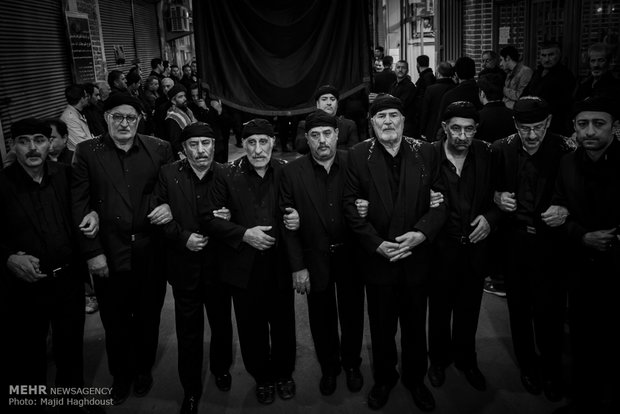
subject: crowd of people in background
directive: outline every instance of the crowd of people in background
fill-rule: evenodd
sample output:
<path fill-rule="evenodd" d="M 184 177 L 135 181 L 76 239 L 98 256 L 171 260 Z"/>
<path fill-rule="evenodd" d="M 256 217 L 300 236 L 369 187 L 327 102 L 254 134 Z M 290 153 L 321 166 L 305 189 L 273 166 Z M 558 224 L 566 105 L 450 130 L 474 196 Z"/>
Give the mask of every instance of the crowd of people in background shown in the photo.
<path fill-rule="evenodd" d="M 210 369 L 221 392 L 231 390 L 233 305 L 244 367 L 256 383 L 255 396 L 262 405 L 294 398 L 296 349 L 294 293 L 307 295 L 310 329 L 321 374 L 317 388 L 323 396 L 335 393 L 338 375 L 344 371 L 349 392 L 360 392 L 364 383 L 361 367 L 365 299 L 372 343 L 373 385 L 366 399 L 371 410 L 383 408 L 399 378 L 421 411 L 432 411 L 437 403 L 424 378 L 435 388 L 444 385 L 446 368 L 453 363 L 476 391 L 485 392 L 488 383 L 478 364 L 476 334 L 483 292 L 506 297 L 515 358 L 525 391 L 555 402 L 570 397 L 564 412 L 610 413 L 618 407 L 617 340 L 605 320 L 614 312 L 615 279 L 620 272 L 620 145 L 618 141 L 620 81 L 610 72 L 610 54 L 602 43 L 588 48 L 589 76 L 579 81 L 562 62 L 562 50 L 557 42 L 541 43 L 538 68 L 524 66 L 514 46 L 482 53 L 480 72 L 470 57 L 439 63 L 434 72 L 427 55 L 416 56 L 417 81 L 412 82 L 407 61 L 394 59 L 375 48 L 376 72 L 367 93 L 342 100 L 337 85 L 320 85 L 312 98 L 316 109 L 295 125 L 291 147 L 278 132 L 278 119 L 253 118 L 241 126 L 239 114 L 229 111 L 198 76 L 195 62 L 180 66 L 154 57 L 148 77 L 136 66 L 126 73 L 110 70 L 106 82 L 69 85 L 65 91 L 67 106 L 58 119 L 25 118 L 12 124 L 12 159 L 0 173 L 0 245 L 4 290 L 13 315 L 7 323 L 11 351 L 5 353 L 8 378 L 16 384 L 46 384 L 46 341 L 51 323 L 57 386 L 83 387 L 82 345 L 85 314 L 99 311 L 105 332 L 112 403 L 121 404 L 133 393 L 138 399 L 151 391 L 166 282 L 172 286 L 178 351 L 178 373 L 184 392 L 181 413 L 197 413 L 202 393 L 204 310 L 211 326 Z M 568 310 L 573 361 L 569 387 L 563 375 L 563 334 Z M 279 146 L 301 154 L 289 163 L 271 156 Z M 243 156 L 229 162 L 231 129 Z M 30 305 L 33 300 L 51 307 L 44 314 Z M 400 326 L 400 370 L 395 336 Z M 80 410 L 66 405 L 61 412 Z"/>

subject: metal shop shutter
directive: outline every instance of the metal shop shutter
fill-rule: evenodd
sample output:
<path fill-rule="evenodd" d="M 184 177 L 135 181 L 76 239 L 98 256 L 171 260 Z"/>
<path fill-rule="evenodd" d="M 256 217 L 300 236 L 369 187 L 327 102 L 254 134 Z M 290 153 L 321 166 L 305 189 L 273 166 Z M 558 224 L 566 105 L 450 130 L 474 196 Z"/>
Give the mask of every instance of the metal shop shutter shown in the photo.
<path fill-rule="evenodd" d="M 158 57 L 162 57 L 159 40 L 159 30 L 155 4 L 138 0 L 134 0 L 134 13 L 135 31 L 137 50 L 137 55 L 141 62 L 143 76 L 148 76 L 151 70 L 150 63 L 151 59 Z"/>
<path fill-rule="evenodd" d="M 60 0 L 40 0 L 35 3 L 19 0 L 2 0 L 0 4 L 0 115 L 4 137 L 8 139 L 10 128 L 13 122 L 28 116 L 42 117 L 59 117 L 66 104 L 64 89 L 72 82 L 63 11 Z"/>
<path fill-rule="evenodd" d="M 112 70 L 121 70 L 126 74 L 132 65 L 132 60 L 136 58 L 134 42 L 131 5 L 130 0 L 99 0 L 99 7 L 106 63 L 108 73 Z M 115 58 L 114 45 L 122 46 L 126 60 L 123 64 L 117 65 Z"/>

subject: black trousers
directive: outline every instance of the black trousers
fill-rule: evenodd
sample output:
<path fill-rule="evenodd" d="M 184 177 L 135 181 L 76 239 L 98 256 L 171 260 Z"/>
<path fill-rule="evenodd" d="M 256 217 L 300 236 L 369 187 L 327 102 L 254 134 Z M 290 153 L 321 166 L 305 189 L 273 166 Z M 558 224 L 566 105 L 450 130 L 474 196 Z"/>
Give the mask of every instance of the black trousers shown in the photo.
<path fill-rule="evenodd" d="M 209 358 L 210 371 L 216 376 L 228 372 L 232 363 L 233 336 L 231 314 L 231 297 L 228 286 L 220 282 L 209 282 L 202 280 L 197 289 L 186 289 L 177 285 L 173 285 L 173 293 L 175 301 L 175 319 L 178 348 L 178 369 L 181 382 L 185 393 L 200 396 L 202 391 L 203 342 L 204 334 L 204 312 L 206 312 L 211 332 Z"/>
<path fill-rule="evenodd" d="M 484 278 L 477 270 L 474 262 L 477 258 L 475 252 L 480 246 L 469 244 L 460 244 L 457 240 L 445 239 L 438 241 L 438 276 L 431 278 L 429 297 L 428 339 L 429 343 L 429 357 L 432 364 L 446 367 L 453 361 L 458 368 L 464 370 L 477 366 L 475 341 L 483 290 Z"/>
<path fill-rule="evenodd" d="M 512 229 L 509 236 L 510 244 L 507 248 L 509 252 L 505 282 L 513 346 L 520 369 L 530 374 L 536 373 L 542 370 L 543 377 L 549 379 L 558 379 L 561 374 L 562 341 L 565 316 L 567 291 L 565 278 L 562 274 L 561 263 L 566 258 L 560 257 L 559 239 L 543 234 L 530 234 L 524 229 Z M 536 349 L 540 350 L 540 360 Z"/>
<path fill-rule="evenodd" d="M 580 413 L 608 413 L 617 412 L 620 402 L 618 395 L 620 388 L 620 377 L 618 373 L 620 369 L 620 344 L 615 327 L 618 313 L 618 296 L 620 268 L 620 245 L 606 253 L 595 252 L 585 248 L 575 252 L 575 265 L 569 288 L 569 311 L 570 331 L 573 359 L 573 398 Z"/>
<path fill-rule="evenodd" d="M 347 369 L 360 367 L 361 361 L 360 355 L 363 341 L 364 309 L 364 284 L 358 279 L 348 277 L 336 282 L 330 282 L 324 291 L 312 291 L 307 297 L 309 320 L 310 327 L 317 356 L 323 375 L 337 375 L 341 371 L 341 366 Z M 340 321 L 340 334 L 337 326 Z"/>
<path fill-rule="evenodd" d="M 290 378 L 294 370 L 296 353 L 295 315 L 294 310 L 294 291 L 290 288 L 279 288 L 274 275 L 275 271 L 270 259 L 275 255 L 267 255 L 263 258 L 257 258 L 254 263 L 249 288 L 231 287 L 232 294 L 241 352 L 245 367 L 249 374 L 259 383 L 272 382 L 280 378 Z"/>
<path fill-rule="evenodd" d="M 26 283 L 18 280 L 11 274 L 6 285 L 6 295 L 5 324 L 5 344 L 7 348 L 4 353 L 4 364 L 8 385 L 43 385 L 47 383 L 47 339 L 51 329 L 52 348 L 56 369 L 55 386 L 83 387 L 83 341 L 85 314 L 84 309 L 84 283 L 81 274 L 75 267 L 64 271 L 55 278 L 50 275 L 46 278 L 33 283 Z"/>
<path fill-rule="evenodd" d="M 398 354 L 395 339 L 399 321 L 401 332 L 402 382 L 409 387 L 423 382 L 428 367 L 426 339 L 426 324 L 427 290 L 426 286 L 411 286 L 403 282 L 398 284 L 388 285 L 382 285 L 366 284 L 366 290 L 372 347 L 374 378 L 376 384 L 391 385 L 395 384 L 399 377 L 396 367 L 398 360 Z"/>
<path fill-rule="evenodd" d="M 97 293 L 100 315 L 105 332 L 108 363 L 109 370 L 115 381 L 130 382 L 135 374 L 149 374 L 155 362 L 159 336 L 160 315 L 166 292 L 166 282 L 163 271 L 164 267 L 157 260 L 158 250 L 144 249 L 135 249 L 132 253 L 132 270 L 123 272 L 110 272 L 109 278 L 94 277 L 95 289 Z"/>

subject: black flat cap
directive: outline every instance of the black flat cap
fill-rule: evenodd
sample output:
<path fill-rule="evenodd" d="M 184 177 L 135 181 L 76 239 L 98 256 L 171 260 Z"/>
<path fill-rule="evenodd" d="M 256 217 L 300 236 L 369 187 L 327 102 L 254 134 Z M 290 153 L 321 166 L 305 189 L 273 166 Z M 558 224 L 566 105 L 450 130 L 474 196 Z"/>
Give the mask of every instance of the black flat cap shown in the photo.
<path fill-rule="evenodd" d="M 51 127 L 47 123 L 42 120 L 32 117 L 22 119 L 16 122 L 11 125 L 11 137 L 14 139 L 20 136 L 24 135 L 28 135 L 41 134 L 49 138 L 51 135 Z"/>
<path fill-rule="evenodd" d="M 548 104 L 544 99 L 534 96 L 526 96 L 521 98 L 514 104 L 513 111 L 514 118 L 517 122 L 524 123 L 535 123 L 543 121 L 550 115 L 550 109 Z"/>
<path fill-rule="evenodd" d="M 327 94 L 331 94 L 337 99 L 335 100 L 339 100 L 339 92 L 334 86 L 330 85 L 321 85 L 316 91 L 314 95 L 315 102 L 316 101 L 318 101 L 321 96 Z"/>
<path fill-rule="evenodd" d="M 458 101 L 450 104 L 448 106 L 445 110 L 442 116 L 442 120 L 445 121 L 454 117 L 473 119 L 477 123 L 479 120 L 479 116 L 478 112 L 475 107 L 471 102 L 467 101 Z"/>
<path fill-rule="evenodd" d="M 395 109 L 399 110 L 402 115 L 404 113 L 402 101 L 400 99 L 393 96 L 389 94 L 379 94 L 372 103 L 370 107 L 370 117 L 372 117 L 378 112 L 388 109 Z"/>
<path fill-rule="evenodd" d="M 104 102 L 103 108 L 105 112 L 122 105 L 128 105 L 134 107 L 140 115 L 143 111 L 143 107 L 140 101 L 136 98 L 132 96 L 127 93 L 121 92 L 115 92 L 110 95 Z"/>
<path fill-rule="evenodd" d="M 320 109 L 309 114 L 305 119 L 305 130 L 307 133 L 310 129 L 321 126 L 337 128 L 337 120 L 334 116 L 330 115 Z"/>
<path fill-rule="evenodd" d="M 196 122 L 196 123 L 186 126 L 183 130 L 179 138 L 179 142 L 183 142 L 190 138 L 197 137 L 204 137 L 211 138 L 215 139 L 215 134 L 212 128 L 209 124 L 201 122 Z"/>
<path fill-rule="evenodd" d="M 610 96 L 595 96 L 575 103 L 573 107 L 572 116 L 573 120 L 580 112 L 590 111 L 595 112 L 604 112 L 610 114 L 614 120 L 619 119 L 620 115 L 619 106 L 619 102 Z"/>
<path fill-rule="evenodd" d="M 267 120 L 260 118 L 256 118 L 244 123 L 243 130 L 242 134 L 244 139 L 252 135 L 267 135 L 273 138 L 274 134 L 274 129 L 272 125 Z"/>

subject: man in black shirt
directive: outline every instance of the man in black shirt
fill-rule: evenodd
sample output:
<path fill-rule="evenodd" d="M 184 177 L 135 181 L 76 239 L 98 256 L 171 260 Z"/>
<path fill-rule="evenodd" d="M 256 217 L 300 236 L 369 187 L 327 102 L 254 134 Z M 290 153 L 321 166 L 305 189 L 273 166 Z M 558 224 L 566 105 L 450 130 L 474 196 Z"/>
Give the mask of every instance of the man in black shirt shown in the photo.
<path fill-rule="evenodd" d="M 549 105 L 542 98 L 527 96 L 519 98 L 513 109 L 517 133 L 492 143 L 497 162 L 495 202 L 504 213 L 508 244 L 504 247 L 508 253 L 505 281 L 513 345 L 520 370 L 522 384 L 529 393 L 538 394 L 543 390 L 548 400 L 557 401 L 563 396 L 561 356 L 566 292 L 565 273 L 561 267 L 562 261 L 557 259 L 562 252 L 562 239 L 558 236 L 557 228 L 566 217 L 566 209 L 550 204 L 560 159 L 563 155 L 574 150 L 574 144 L 564 137 L 548 132 L 551 118 Z"/>
<path fill-rule="evenodd" d="M 296 389 L 292 374 L 294 370 L 296 349 L 294 303 L 294 297 L 279 228 L 282 216 L 278 207 L 278 191 L 282 168 L 285 162 L 271 158 L 275 138 L 273 126 L 263 119 L 253 119 L 243 126 L 243 144 L 246 154 L 216 174 L 208 196 L 208 210 L 202 217 L 207 235 L 220 239 L 219 272 L 221 280 L 229 285 L 232 294 L 242 356 L 247 371 L 256 380 L 256 396 L 261 405 L 274 403 L 276 390 L 281 399 L 290 399 L 295 395 Z M 224 206 L 229 208 L 232 216 L 230 221 L 219 218 L 211 212 Z"/>
<path fill-rule="evenodd" d="M 49 150 L 51 129 L 47 123 L 32 117 L 15 122 L 11 127 L 16 162 L 0 172 L 0 268 L 3 284 L 3 301 L 10 315 L 5 315 L 4 326 L 7 337 L 4 361 L 5 373 L 8 385 L 41 385 L 47 383 L 47 362 L 46 346 L 50 325 L 56 371 L 55 387 L 83 387 L 83 364 L 82 355 L 84 324 L 84 282 L 82 278 L 85 267 L 76 247 L 77 226 L 73 224 L 70 208 L 69 166 L 61 163 L 46 162 Z M 87 237 L 93 237 L 98 228 L 98 216 L 89 210 L 78 222 L 82 233 Z"/>
<path fill-rule="evenodd" d="M 228 391 L 231 386 L 230 366 L 232 362 L 232 341 L 231 298 L 227 287 L 217 279 L 217 241 L 201 234 L 198 220 L 201 215 L 206 213 L 207 195 L 213 181 L 213 172 L 224 167 L 213 161 L 215 149 L 216 134 L 208 124 L 200 122 L 186 127 L 181 134 L 180 143 L 186 158 L 162 167 L 155 193 L 155 204 L 169 204 L 173 215 L 173 220 L 163 226 L 166 242 L 167 270 L 168 280 L 172 287 L 175 300 L 175 316 L 178 347 L 178 362 L 179 374 L 185 393 L 181 413 L 196 413 L 203 387 L 202 381 L 204 322 L 204 308 L 207 313 L 211 332 L 210 345 L 210 369 L 215 377 L 216 386 L 223 391 Z"/>
<path fill-rule="evenodd" d="M 618 405 L 619 376 L 618 339 L 615 331 L 610 325 L 610 319 L 617 315 L 618 276 L 620 272 L 620 144 L 614 137 L 612 128 L 618 125 L 618 104 L 609 98 L 594 97 L 576 104 L 573 114 L 579 149 L 563 158 L 560 165 L 553 203 L 567 208 L 570 213 L 565 224 L 559 229 L 568 240 L 569 249 L 565 257 L 570 261 L 569 308 L 571 345 L 573 360 L 573 401 L 575 410 L 565 412 L 588 413 L 612 413 Z"/>
<path fill-rule="evenodd" d="M 493 187 L 492 156 L 490 144 L 474 139 L 478 114 L 472 102 L 459 101 L 449 105 L 443 115 L 444 139 L 433 144 L 439 160 L 439 174 L 446 190 L 445 195 L 448 208 L 448 219 L 435 242 L 439 267 L 431 280 L 429 299 L 429 355 L 431 363 L 428 374 L 431 384 L 436 387 L 442 385 L 445 379 L 444 369 L 453 362 L 475 389 L 483 392 L 486 388 L 486 381 L 477 364 L 475 340 L 482 296 L 483 282 L 487 269 L 488 246 L 486 240 L 491 231 L 497 224 L 501 211 L 493 204 Z"/>
<path fill-rule="evenodd" d="M 297 231 L 284 230 L 283 235 L 293 276 L 293 287 L 301 294 L 308 293 L 308 308 L 310 327 L 322 373 L 319 388 L 322 395 L 332 395 L 336 389 L 337 379 L 342 367 L 345 372 L 349 391 L 357 392 L 363 387 L 363 379 L 360 370 L 364 312 L 364 291 L 362 280 L 355 274 L 353 240 L 345 222 L 342 210 L 342 195 L 346 165 L 346 151 L 337 151 L 338 134 L 337 119 L 320 109 L 306 117 L 305 124 L 307 141 L 311 152 L 284 167 L 280 191 L 280 208 L 285 214 L 288 208 L 296 209 L 303 224 Z M 338 319 L 343 334 L 339 336 Z"/>
<path fill-rule="evenodd" d="M 411 77 L 408 75 L 409 69 L 407 61 L 403 60 L 399 60 L 395 66 L 396 81 L 390 87 L 389 93 L 402 101 L 405 119 L 403 135 L 410 137 L 415 137 L 415 129 L 414 131 L 416 115 L 416 87 L 411 80 Z"/>
<path fill-rule="evenodd" d="M 136 133 L 142 109 L 139 99 L 119 93 L 110 95 L 104 106 L 108 131 L 104 136 L 80 143 L 75 151 L 72 173 L 72 200 L 73 216 L 76 221 L 92 208 L 101 217 L 101 232 L 93 239 L 79 238 L 82 252 L 92 258 L 88 260 L 88 266 L 93 277 L 100 307 L 100 313 L 106 334 L 106 348 L 109 368 L 114 380 L 111 396 L 114 404 L 120 404 L 128 397 L 132 380 L 136 396 L 141 397 L 148 393 L 152 385 L 151 369 L 155 361 L 158 341 L 160 314 L 166 290 L 166 283 L 162 268 L 161 240 L 154 231 L 156 225 L 164 224 L 172 219 L 167 205 L 152 208 L 152 194 L 161 166 L 174 160 L 168 142 Z"/>
<path fill-rule="evenodd" d="M 427 368 L 426 325 L 427 283 L 431 264 L 429 243 L 439 231 L 445 219 L 445 205 L 429 210 L 431 185 L 435 182 L 436 157 L 432 145 L 407 137 L 403 137 L 403 112 L 401 100 L 390 95 L 380 95 L 373 102 L 370 113 L 376 138 L 362 142 L 350 150 L 343 195 L 346 220 L 358 239 L 365 253 L 360 258 L 366 289 L 373 355 L 374 384 L 368 396 L 368 407 L 379 410 L 387 403 L 391 390 L 397 383 L 400 374 L 396 369 L 398 358 L 395 336 L 400 321 L 402 349 L 402 382 L 410 391 L 417 406 L 424 411 L 432 410 L 435 405 L 434 397 L 424 383 Z M 358 203 L 360 199 L 369 201 L 367 214 L 364 218 L 358 212 Z"/>

